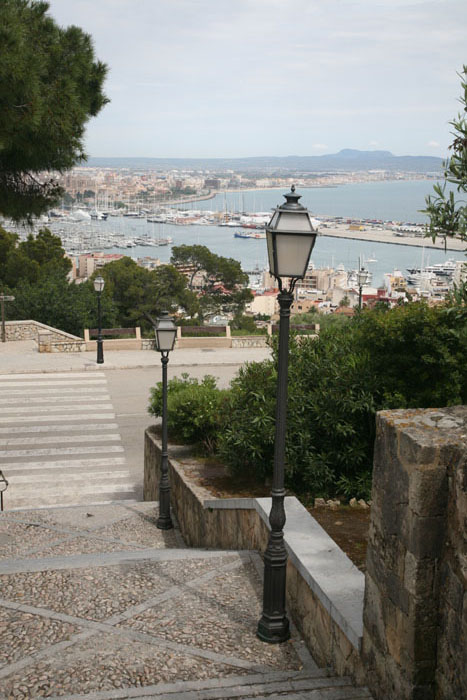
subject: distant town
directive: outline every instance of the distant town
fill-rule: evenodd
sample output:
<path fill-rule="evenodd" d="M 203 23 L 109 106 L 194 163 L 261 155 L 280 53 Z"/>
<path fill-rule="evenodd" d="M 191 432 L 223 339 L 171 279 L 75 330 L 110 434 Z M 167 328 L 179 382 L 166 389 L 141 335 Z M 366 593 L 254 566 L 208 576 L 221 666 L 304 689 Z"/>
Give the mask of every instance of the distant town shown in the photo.
<path fill-rule="evenodd" d="M 241 192 L 276 188 L 287 190 L 293 182 L 298 188 L 336 187 L 344 184 L 404 180 L 437 180 L 440 174 L 438 170 L 409 172 L 391 169 L 343 170 L 332 172 L 275 172 L 223 169 L 218 170 L 179 168 L 153 170 L 133 164 L 119 167 L 104 165 L 86 165 L 56 177 L 64 192 L 61 205 L 37 222 L 37 226 L 46 225 L 60 237 L 73 266 L 71 277 L 78 282 L 87 280 L 104 265 L 130 254 L 143 268 L 154 269 L 164 263 L 152 255 L 135 256 L 133 248 L 170 246 L 173 240 L 164 227 L 164 235 L 146 232 L 128 233 L 129 227 L 96 228 L 92 223 L 114 217 L 172 226 L 223 226 L 232 228 L 232 235 L 238 238 L 265 238 L 264 229 L 270 217 L 270 212 L 196 209 L 196 202 L 210 199 L 223 192 L 234 191 Z M 293 313 L 307 313 L 314 310 L 324 313 L 352 313 L 355 307 L 383 301 L 391 305 L 410 299 L 426 298 L 435 302 L 443 299 L 455 283 L 459 284 L 466 274 L 463 260 L 450 259 L 443 263 L 386 272 L 383 286 L 373 287 L 368 261 L 361 260 L 358 268 L 348 270 L 341 265 L 317 269 L 311 266 L 306 277 L 297 287 Z M 424 226 L 416 224 L 322 216 L 314 221 L 321 235 L 420 246 L 427 244 Z M 273 317 L 277 314 L 276 283 L 267 270 L 248 270 L 254 299 L 246 311 L 252 315 Z M 457 242 L 449 242 L 453 250 L 461 250 Z M 365 271 L 366 276 L 359 275 L 360 267 Z M 442 248 L 444 241 L 438 241 L 438 249 Z"/>

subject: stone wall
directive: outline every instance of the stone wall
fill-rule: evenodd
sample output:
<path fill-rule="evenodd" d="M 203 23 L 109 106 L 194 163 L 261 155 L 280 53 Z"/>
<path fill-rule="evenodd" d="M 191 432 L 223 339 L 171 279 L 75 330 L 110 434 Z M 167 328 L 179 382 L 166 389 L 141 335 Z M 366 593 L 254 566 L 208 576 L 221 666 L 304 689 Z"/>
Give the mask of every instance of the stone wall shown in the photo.
<path fill-rule="evenodd" d="M 286 545 L 289 555 L 287 570 L 287 602 L 290 612 L 317 662 L 322 666 L 332 666 L 339 675 L 350 675 L 359 683 L 364 683 L 364 671 L 360 656 L 364 582 L 364 577 L 315 520 L 293 496 L 286 499 L 287 522 L 284 531 Z M 171 502 L 186 543 L 191 546 L 232 549 L 254 549 L 264 552 L 268 541 L 270 499 L 241 498 L 237 499 L 217 499 L 203 486 L 198 483 L 196 461 L 191 458 L 189 448 L 170 445 L 169 465 L 171 492 Z M 159 476 L 161 448 L 156 435 L 150 427 L 145 434 L 144 500 L 158 500 L 157 488 Z"/>
<path fill-rule="evenodd" d="M 262 335 L 253 336 L 233 336 L 231 348 L 243 348 L 262 347 L 266 347 L 268 338 L 269 337 Z"/>
<path fill-rule="evenodd" d="M 392 698 L 407 700 L 450 700 L 467 697 L 467 552 L 466 536 L 467 516 L 467 477 L 466 468 L 467 446 L 467 406 L 444 409 L 411 410 L 381 412 L 378 416 L 374 463 L 371 522 L 365 586 L 363 657 L 367 670 L 367 682 L 377 700 Z"/>
<path fill-rule="evenodd" d="M 63 353 L 84 352 L 86 349 L 86 344 L 83 339 L 79 339 L 74 340 L 71 338 L 66 339 L 62 336 L 49 332 L 45 331 L 39 333 L 37 341 L 38 345 L 38 352 L 43 353 Z"/>
<path fill-rule="evenodd" d="M 6 341 L 36 340 L 39 352 L 79 352 L 85 350 L 85 345 L 83 339 L 33 320 L 26 320 L 22 321 L 8 321 L 5 323 Z"/>

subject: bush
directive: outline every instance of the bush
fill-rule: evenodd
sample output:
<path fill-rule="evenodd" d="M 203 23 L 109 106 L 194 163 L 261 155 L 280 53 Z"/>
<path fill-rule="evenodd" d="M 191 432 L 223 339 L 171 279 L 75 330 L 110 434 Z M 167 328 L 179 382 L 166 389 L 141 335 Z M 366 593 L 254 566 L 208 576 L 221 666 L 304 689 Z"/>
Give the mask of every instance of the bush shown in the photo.
<path fill-rule="evenodd" d="M 317 339 L 291 336 L 290 343 L 285 478 L 287 487 L 299 494 L 318 496 L 340 495 L 368 498 L 371 478 L 376 411 L 382 409 L 412 407 L 439 407 L 467 401 L 467 372 L 464 360 L 466 341 L 466 312 L 464 302 L 453 302 L 442 307 L 430 307 L 423 303 L 411 304 L 393 309 L 364 310 L 353 321 L 327 327 Z M 263 482 L 271 477 L 273 468 L 277 379 L 277 336 L 273 341 L 273 359 L 243 366 L 227 391 L 219 391 L 213 377 L 206 377 L 200 382 L 185 375 L 169 382 L 169 433 L 177 440 L 201 444 L 209 452 L 215 452 L 235 476 L 251 478 L 252 473 Z M 161 415 L 161 384 L 152 390 L 151 414 Z"/>
<path fill-rule="evenodd" d="M 254 473 L 260 481 L 268 478 L 272 472 L 275 424 L 274 419 L 277 374 L 273 361 L 264 361 L 259 363 L 250 363 L 240 368 L 236 378 L 232 382 L 224 406 L 225 416 L 223 432 L 219 435 L 218 448 L 219 456 L 235 475 L 250 475 Z"/>
<path fill-rule="evenodd" d="M 301 338 L 299 342 L 292 336 L 290 344 L 285 478 L 287 486 L 297 492 L 318 495 L 340 494 L 368 497 L 372 465 L 376 410 L 389 408 L 445 406 L 467 401 L 467 373 L 464 360 L 466 329 L 464 306 L 432 307 L 419 303 L 393 309 L 364 310 L 355 320 L 326 327 L 317 339 Z M 262 479 L 270 477 L 273 463 L 277 355 L 273 361 L 248 366 L 240 372 L 228 396 L 229 418 L 219 440 L 219 455 L 236 475 L 255 473 Z"/>
<path fill-rule="evenodd" d="M 184 373 L 181 378 L 174 378 L 168 381 L 167 406 L 168 432 L 170 438 L 180 442 L 199 445 L 206 453 L 210 454 L 214 451 L 221 426 L 219 419 L 225 392 L 217 388 L 217 383 L 214 377 L 207 375 L 200 381 Z M 162 416 L 162 381 L 150 390 L 150 401 L 148 412 L 157 417 Z"/>
<path fill-rule="evenodd" d="M 253 317 L 244 315 L 236 315 L 230 323 L 231 331 L 232 335 L 263 335 L 267 334 L 267 328 L 258 328 Z"/>
<path fill-rule="evenodd" d="M 445 305 L 432 307 L 423 302 L 412 303 L 389 310 L 383 308 L 363 311 L 352 324 L 355 346 L 368 354 L 368 367 L 375 380 L 374 395 L 378 409 L 431 407 L 440 407 L 454 405 L 467 401 L 467 378 L 465 360 L 466 320 L 465 307 L 455 301 Z"/>
<path fill-rule="evenodd" d="M 340 330 L 329 332 L 320 340 L 291 338 L 290 349 L 285 477 L 287 486 L 297 492 L 310 492 L 325 495 L 333 491 L 341 474 L 354 477 L 370 470 L 373 437 L 374 409 L 371 392 L 364 386 L 369 377 L 363 370 L 364 358 L 353 353 L 351 340 Z M 271 477 L 273 465 L 277 371 L 275 360 L 249 365 L 239 371 L 226 401 L 230 416 L 219 439 L 218 451 L 221 458 L 236 475 L 247 474 L 253 471 L 262 479 Z"/>

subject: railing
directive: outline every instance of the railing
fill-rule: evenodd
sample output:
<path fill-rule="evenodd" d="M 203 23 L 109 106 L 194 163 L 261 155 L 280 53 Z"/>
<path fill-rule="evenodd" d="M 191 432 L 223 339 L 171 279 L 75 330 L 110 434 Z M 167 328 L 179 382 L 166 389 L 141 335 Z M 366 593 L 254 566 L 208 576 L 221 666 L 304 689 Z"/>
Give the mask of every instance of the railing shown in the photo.
<path fill-rule="evenodd" d="M 101 332 L 102 336 L 119 338 L 120 337 L 138 337 L 138 332 L 139 328 L 135 327 L 131 328 L 122 328 L 102 329 Z M 89 334 L 89 338 L 96 337 L 98 336 L 98 329 L 88 329 Z"/>

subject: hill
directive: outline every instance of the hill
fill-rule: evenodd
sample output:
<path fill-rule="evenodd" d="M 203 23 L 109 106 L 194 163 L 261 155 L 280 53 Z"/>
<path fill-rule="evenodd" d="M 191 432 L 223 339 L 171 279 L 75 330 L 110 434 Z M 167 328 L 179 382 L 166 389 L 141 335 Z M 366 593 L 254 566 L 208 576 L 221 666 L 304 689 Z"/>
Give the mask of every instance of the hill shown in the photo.
<path fill-rule="evenodd" d="M 431 172 L 442 172 L 442 159 L 430 156 L 397 156 L 388 151 L 363 151 L 351 149 L 343 149 L 337 153 L 317 156 L 272 156 L 237 158 L 158 158 L 138 157 L 124 158 L 98 157 L 90 158 L 87 164 L 92 167 L 127 168 L 134 170 L 167 170 L 171 169 L 188 170 L 208 170 L 212 172 L 221 172 L 225 170 L 275 172 L 282 171 L 305 172 L 339 172 L 379 170 L 426 173 Z"/>

